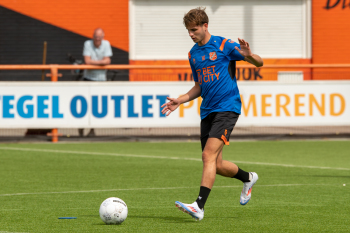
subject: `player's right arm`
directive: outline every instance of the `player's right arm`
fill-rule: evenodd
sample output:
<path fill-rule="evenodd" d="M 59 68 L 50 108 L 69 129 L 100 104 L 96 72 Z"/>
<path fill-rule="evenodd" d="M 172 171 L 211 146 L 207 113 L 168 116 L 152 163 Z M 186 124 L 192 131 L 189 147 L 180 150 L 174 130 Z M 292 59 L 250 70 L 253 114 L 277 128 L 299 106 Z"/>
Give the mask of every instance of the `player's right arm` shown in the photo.
<path fill-rule="evenodd" d="M 166 116 L 169 116 L 171 112 L 175 111 L 181 104 L 185 103 L 194 99 L 198 98 L 201 94 L 200 86 L 198 82 L 195 82 L 195 85 L 184 95 L 183 95 L 178 98 L 172 98 L 168 97 L 166 98 L 170 101 L 160 106 L 164 109 L 162 109 L 162 114 L 166 114 Z"/>

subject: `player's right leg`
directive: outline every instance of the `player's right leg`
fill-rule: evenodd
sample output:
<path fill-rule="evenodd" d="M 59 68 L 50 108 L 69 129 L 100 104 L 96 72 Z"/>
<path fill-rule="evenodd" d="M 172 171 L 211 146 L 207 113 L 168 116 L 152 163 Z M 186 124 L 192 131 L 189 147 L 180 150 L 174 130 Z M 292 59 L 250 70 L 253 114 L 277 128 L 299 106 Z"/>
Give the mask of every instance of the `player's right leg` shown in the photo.
<path fill-rule="evenodd" d="M 204 209 L 202 209 L 198 207 L 198 204 L 195 200 L 195 202 L 191 204 L 187 204 L 177 201 L 176 200 L 175 204 L 178 209 L 192 216 L 192 218 L 193 218 L 200 221 L 201 220 L 203 219 L 204 215 Z"/>
<path fill-rule="evenodd" d="M 217 169 L 217 159 L 220 154 L 221 154 L 224 144 L 224 143 L 221 139 L 215 138 L 209 138 L 207 141 L 206 145 L 203 152 L 202 153 L 203 169 L 201 185 L 207 187 L 211 189 L 214 183 L 216 175 Z"/>

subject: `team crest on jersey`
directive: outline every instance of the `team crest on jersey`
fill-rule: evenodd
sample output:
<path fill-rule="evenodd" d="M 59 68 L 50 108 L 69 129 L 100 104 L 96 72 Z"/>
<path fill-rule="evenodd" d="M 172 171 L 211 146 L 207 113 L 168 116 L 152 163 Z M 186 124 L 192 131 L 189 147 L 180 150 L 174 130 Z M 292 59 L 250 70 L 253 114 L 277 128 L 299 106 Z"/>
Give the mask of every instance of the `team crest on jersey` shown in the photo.
<path fill-rule="evenodd" d="M 217 55 L 216 52 L 210 52 L 209 55 L 210 60 L 214 61 L 215 60 L 217 59 Z"/>
<path fill-rule="evenodd" d="M 193 62 L 195 65 L 196 62 L 194 58 L 193 57 Z"/>

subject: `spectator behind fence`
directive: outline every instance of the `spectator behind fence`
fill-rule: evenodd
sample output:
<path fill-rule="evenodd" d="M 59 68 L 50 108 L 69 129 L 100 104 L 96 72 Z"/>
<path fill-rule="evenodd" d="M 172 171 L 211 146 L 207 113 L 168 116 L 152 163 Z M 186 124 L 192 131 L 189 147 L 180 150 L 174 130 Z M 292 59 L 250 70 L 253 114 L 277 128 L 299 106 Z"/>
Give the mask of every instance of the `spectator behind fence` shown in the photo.
<path fill-rule="evenodd" d="M 108 40 L 103 40 L 104 36 L 104 32 L 102 28 L 97 28 L 94 32 L 92 40 L 85 41 L 84 46 L 83 52 L 84 60 L 85 64 L 92 65 L 107 65 L 111 64 L 112 49 L 110 44 Z M 107 70 L 103 69 L 104 70 L 84 70 L 83 79 L 85 81 L 107 81 Z M 94 129 L 91 129 L 87 136 L 95 136 Z M 84 130 L 79 128 L 79 135 L 82 136 L 84 135 Z"/>
<path fill-rule="evenodd" d="M 112 63 L 110 58 L 113 54 L 112 55 L 112 50 L 110 44 L 107 40 L 103 40 L 104 36 L 104 32 L 102 28 L 98 28 L 94 30 L 93 40 L 89 40 L 85 41 L 83 53 L 85 64 L 92 65 L 108 65 Z M 107 70 L 85 70 L 83 76 L 85 81 L 107 81 Z"/>

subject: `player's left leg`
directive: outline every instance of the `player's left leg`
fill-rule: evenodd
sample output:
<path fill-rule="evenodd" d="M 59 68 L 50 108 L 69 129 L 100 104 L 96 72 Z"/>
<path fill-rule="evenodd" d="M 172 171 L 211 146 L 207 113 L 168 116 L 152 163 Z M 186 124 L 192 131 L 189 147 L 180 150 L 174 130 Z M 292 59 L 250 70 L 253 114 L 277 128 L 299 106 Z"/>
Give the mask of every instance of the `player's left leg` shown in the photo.
<path fill-rule="evenodd" d="M 243 188 L 240 197 L 240 204 L 243 205 L 247 204 L 251 198 L 251 193 L 253 185 L 255 184 L 258 179 L 258 177 L 257 173 L 253 172 L 247 172 L 241 169 L 235 164 L 231 162 L 222 159 L 222 150 L 217 159 L 217 174 L 218 174 L 225 177 L 230 177 L 235 178 L 243 182 Z"/>
<path fill-rule="evenodd" d="M 233 177 L 237 174 L 239 169 L 237 165 L 231 162 L 222 159 L 222 150 L 217 157 L 217 162 L 216 173 L 219 175 L 226 177 Z"/>
<path fill-rule="evenodd" d="M 215 181 L 216 171 L 216 165 L 217 157 L 222 150 L 224 144 L 221 139 L 213 138 L 209 138 L 206 142 L 205 148 L 202 153 L 203 168 L 202 179 L 201 183 L 200 190 L 197 200 L 191 204 L 187 204 L 177 201 L 176 200 L 175 204 L 178 208 L 184 212 L 190 214 L 194 218 L 198 220 L 203 219 L 204 215 L 204 206 L 206 202 L 213 185 Z"/>
<path fill-rule="evenodd" d="M 218 174 L 225 177 L 235 178 L 243 182 L 250 182 L 251 178 L 251 175 L 247 172 L 239 168 L 235 163 L 225 160 L 222 159 L 222 151 L 221 151 L 218 156 L 217 159 L 217 172 L 216 170 L 217 174 Z"/>

